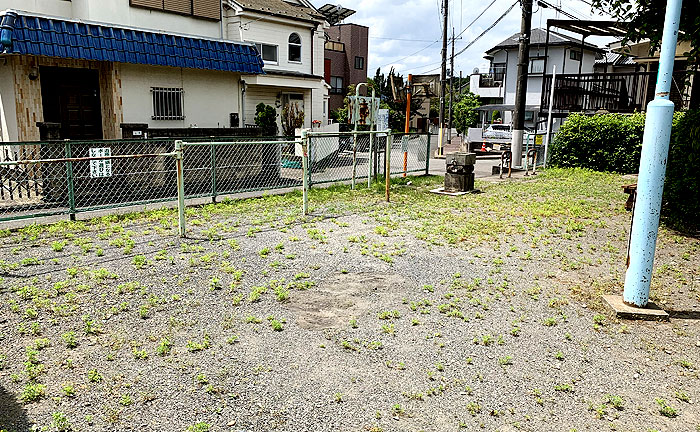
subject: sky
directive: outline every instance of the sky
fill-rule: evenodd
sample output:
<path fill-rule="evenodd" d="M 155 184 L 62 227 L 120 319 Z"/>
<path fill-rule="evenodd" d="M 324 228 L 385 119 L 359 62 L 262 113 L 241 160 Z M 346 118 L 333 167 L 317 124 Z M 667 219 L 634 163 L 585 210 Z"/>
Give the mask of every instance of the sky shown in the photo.
<path fill-rule="evenodd" d="M 388 72 L 392 66 L 401 74 L 440 73 L 442 28 L 441 7 L 442 0 L 335 0 L 312 0 L 316 8 L 328 3 L 337 4 L 358 11 L 343 22 L 369 26 L 369 48 L 368 75 L 372 76 L 380 66 L 383 72 Z M 449 33 L 455 28 L 455 34 L 459 34 L 485 9 L 485 13 L 455 41 L 455 54 L 464 48 L 499 18 L 516 0 L 450 0 Z M 455 57 L 455 76 L 461 70 L 466 77 L 477 67 L 488 70 L 488 61 L 483 58 L 486 51 L 520 30 L 521 13 L 519 2 L 500 22 L 462 54 Z M 580 19 L 609 19 L 591 11 L 590 0 L 545 0 Z M 553 18 L 568 18 L 549 8 L 543 8 L 534 3 L 532 26 L 546 28 L 546 20 Z M 610 40 L 591 38 L 586 41 L 602 45 Z"/>

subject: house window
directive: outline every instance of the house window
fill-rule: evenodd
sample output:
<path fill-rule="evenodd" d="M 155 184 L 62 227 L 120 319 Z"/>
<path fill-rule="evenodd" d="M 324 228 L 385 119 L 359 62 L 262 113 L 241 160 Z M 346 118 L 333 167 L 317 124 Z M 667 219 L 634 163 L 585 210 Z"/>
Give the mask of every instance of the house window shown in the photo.
<path fill-rule="evenodd" d="M 504 63 L 493 63 L 491 66 L 490 70 L 490 74 L 493 78 L 494 83 L 495 82 L 503 82 L 505 76 L 506 68 L 506 64 Z"/>
<path fill-rule="evenodd" d="M 570 59 L 577 61 L 581 61 L 582 57 L 582 53 L 581 51 L 577 51 L 571 50 L 570 53 Z"/>
<path fill-rule="evenodd" d="M 183 96 L 184 92 L 182 88 L 175 88 L 153 87 L 151 88 L 153 103 L 153 120 L 184 120 L 183 103 Z"/>
<path fill-rule="evenodd" d="M 531 74 L 540 74 L 544 72 L 544 65 L 545 59 L 543 58 L 533 58 L 531 59 L 530 60 L 529 67 L 529 71 L 527 71 Z"/>
<path fill-rule="evenodd" d="M 292 62 L 301 62 L 301 40 L 300 36 L 296 33 L 292 33 L 289 37 L 288 41 L 289 43 L 289 47 L 288 60 Z"/>
<path fill-rule="evenodd" d="M 534 111 L 525 111 L 524 116 L 524 121 L 529 122 L 530 122 L 534 120 Z"/>
<path fill-rule="evenodd" d="M 165 11 L 179 14 L 192 16 L 214 20 L 220 20 L 221 0 L 130 0 L 130 5 L 133 6 Z"/>
<path fill-rule="evenodd" d="M 267 62 L 278 63 L 278 47 L 275 45 L 266 44 L 262 43 L 255 43 L 255 47 L 262 57 L 263 61 Z"/>
<path fill-rule="evenodd" d="M 345 51 L 345 47 L 343 43 L 339 42 L 331 41 L 326 41 L 324 47 L 327 50 L 333 51 L 344 52 Z"/>
<path fill-rule="evenodd" d="M 365 60 L 364 57 L 355 56 L 355 69 L 363 70 L 364 68 L 364 64 Z"/>
<path fill-rule="evenodd" d="M 330 93 L 335 94 L 343 94 L 344 88 L 343 78 L 341 77 L 332 76 L 331 79 L 331 83 L 330 81 L 331 88 Z"/>

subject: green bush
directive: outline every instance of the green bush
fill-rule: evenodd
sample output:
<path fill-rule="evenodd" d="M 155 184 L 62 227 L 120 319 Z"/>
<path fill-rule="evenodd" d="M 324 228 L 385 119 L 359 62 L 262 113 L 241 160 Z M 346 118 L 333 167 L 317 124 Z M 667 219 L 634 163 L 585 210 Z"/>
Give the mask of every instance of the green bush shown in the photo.
<path fill-rule="evenodd" d="M 664 193 L 664 203 L 663 214 L 667 216 L 672 224 L 685 230 L 700 229 L 700 171 L 697 166 L 700 162 L 700 110 L 675 113 L 670 146 Z"/>
<path fill-rule="evenodd" d="M 277 135 L 277 114 L 275 108 L 260 102 L 256 107 L 255 124 L 261 128 L 264 136 L 273 136 Z"/>
<path fill-rule="evenodd" d="M 589 116 L 582 114 L 573 114 L 568 117 L 553 141 L 550 151 L 550 165 L 557 167 L 581 167 L 600 171 L 626 173 L 638 173 L 644 129 L 645 114 L 637 113 L 632 115 L 608 114 Z M 696 167 L 700 160 L 700 111 L 675 112 L 665 181 L 663 214 L 671 224 L 684 230 L 692 230 L 700 228 L 700 172 Z"/>
<path fill-rule="evenodd" d="M 644 113 L 636 113 L 631 115 L 615 114 L 604 114 L 589 116 L 582 114 L 571 114 L 564 123 L 555 137 L 550 150 L 550 162 L 552 166 L 561 167 L 581 167 L 605 172 L 634 173 L 638 172 L 645 117 Z"/>

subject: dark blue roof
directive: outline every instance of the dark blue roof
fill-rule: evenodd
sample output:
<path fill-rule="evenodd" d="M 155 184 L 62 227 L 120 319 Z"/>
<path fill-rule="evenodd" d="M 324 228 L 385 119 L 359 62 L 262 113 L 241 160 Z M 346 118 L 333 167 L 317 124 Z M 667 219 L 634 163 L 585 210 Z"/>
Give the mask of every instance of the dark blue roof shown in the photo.
<path fill-rule="evenodd" d="M 263 62 L 254 46 L 246 44 L 189 37 L 56 19 L 25 15 L 20 12 L 8 11 L 0 15 L 0 53 L 31 55 L 164 66 L 191 68 L 258 74 L 263 74 Z"/>

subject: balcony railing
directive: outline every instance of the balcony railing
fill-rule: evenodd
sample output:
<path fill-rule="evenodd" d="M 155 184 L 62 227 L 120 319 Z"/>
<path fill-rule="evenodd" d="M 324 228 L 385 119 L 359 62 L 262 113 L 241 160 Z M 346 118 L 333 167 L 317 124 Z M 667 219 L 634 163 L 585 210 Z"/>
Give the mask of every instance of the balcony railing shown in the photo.
<path fill-rule="evenodd" d="M 634 72 L 630 73 L 598 73 L 575 75 L 556 75 L 553 109 L 573 112 L 577 111 L 592 112 L 600 110 L 606 110 L 610 112 L 625 112 L 642 111 L 649 99 L 649 77 L 655 74 L 649 72 Z M 544 111 L 548 109 L 552 82 L 552 75 L 544 75 L 541 100 L 541 105 Z"/>
<path fill-rule="evenodd" d="M 479 78 L 479 88 L 497 88 L 503 85 L 503 75 L 497 76 L 485 74 L 481 74 Z"/>

